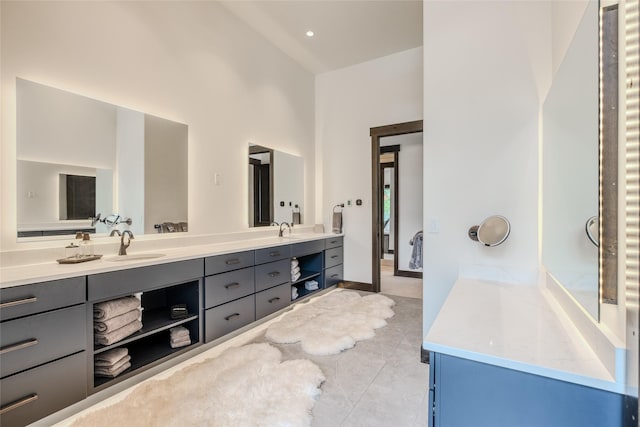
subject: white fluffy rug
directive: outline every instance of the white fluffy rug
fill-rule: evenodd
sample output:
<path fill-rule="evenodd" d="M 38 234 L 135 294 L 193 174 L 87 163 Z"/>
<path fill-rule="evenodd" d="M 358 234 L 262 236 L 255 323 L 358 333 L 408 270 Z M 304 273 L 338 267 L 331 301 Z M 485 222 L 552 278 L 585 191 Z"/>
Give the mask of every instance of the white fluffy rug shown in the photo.
<path fill-rule="evenodd" d="M 336 354 L 346 349 L 352 348 L 357 341 L 369 339 L 375 336 L 374 330 L 388 325 L 385 319 L 392 317 L 394 313 L 391 307 L 396 304 L 391 298 L 378 294 L 370 295 L 363 297 L 357 292 L 345 290 L 337 290 L 284 315 L 282 320 L 272 324 L 267 330 L 265 335 L 267 339 L 273 342 L 283 344 L 301 342 L 302 350 L 309 354 L 318 355 Z"/>
<path fill-rule="evenodd" d="M 248 345 L 227 350 L 219 356 L 182 369 L 165 379 L 145 381 L 122 400 L 110 406 L 91 412 L 75 421 L 72 426 L 110 427 L 131 426 L 308 426 L 311 422 L 311 410 L 320 391 L 319 386 L 326 379 L 318 366 L 307 360 L 293 360 L 281 362 L 281 352 L 268 343 Z"/>

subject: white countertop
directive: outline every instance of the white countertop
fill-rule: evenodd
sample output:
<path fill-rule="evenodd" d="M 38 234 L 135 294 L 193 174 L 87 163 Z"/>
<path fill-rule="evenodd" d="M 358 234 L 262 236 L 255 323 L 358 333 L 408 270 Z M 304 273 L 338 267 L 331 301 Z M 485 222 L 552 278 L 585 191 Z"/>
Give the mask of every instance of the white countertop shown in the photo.
<path fill-rule="evenodd" d="M 423 347 L 427 350 L 596 388 L 616 392 L 623 391 L 577 329 L 560 308 L 546 289 L 537 286 L 515 285 L 460 278 L 455 284 L 432 326 L 424 338 Z"/>
<path fill-rule="evenodd" d="M 132 268 L 153 265 L 242 251 L 297 243 L 340 236 L 335 234 L 321 233 L 306 233 L 282 237 L 262 237 L 207 244 L 189 245 L 172 248 L 165 248 L 143 252 L 135 251 L 135 239 L 127 252 L 132 256 L 151 253 L 163 254 L 159 257 L 148 259 L 135 259 L 115 262 L 110 260 L 117 258 L 122 258 L 114 254 L 105 254 L 102 259 L 75 264 L 58 264 L 55 259 L 42 263 L 12 266 L 0 268 L 0 289 L 32 283 L 54 280 Z"/>

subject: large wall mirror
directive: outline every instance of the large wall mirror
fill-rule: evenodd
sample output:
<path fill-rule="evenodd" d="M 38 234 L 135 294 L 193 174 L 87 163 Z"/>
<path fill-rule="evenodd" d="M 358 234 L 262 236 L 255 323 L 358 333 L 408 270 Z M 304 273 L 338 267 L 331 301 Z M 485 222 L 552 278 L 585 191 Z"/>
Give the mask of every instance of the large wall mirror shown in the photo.
<path fill-rule="evenodd" d="M 49 237 L 53 235 L 71 234 L 80 229 L 103 234 L 109 230 L 104 223 L 91 221 L 90 217 L 116 215 L 133 220 L 130 229 L 136 234 L 149 234 L 167 231 L 163 224 L 187 224 L 187 129 L 186 125 L 89 98 L 23 79 L 17 79 L 17 225 L 18 237 Z"/>
<path fill-rule="evenodd" d="M 599 73 L 598 50 L 598 2 L 589 2 L 571 43 L 555 76 L 543 107 L 543 236 L 542 254 L 543 262 L 549 273 L 597 320 L 599 315 L 598 278 L 598 250 L 586 233 L 586 224 L 590 218 L 598 215 L 598 173 Z"/>
<path fill-rule="evenodd" d="M 250 227 L 257 227 L 275 225 L 285 222 L 292 224 L 304 224 L 304 162 L 302 157 L 293 155 L 255 144 L 249 144 L 248 169 L 249 174 L 248 185 L 248 222 Z"/>

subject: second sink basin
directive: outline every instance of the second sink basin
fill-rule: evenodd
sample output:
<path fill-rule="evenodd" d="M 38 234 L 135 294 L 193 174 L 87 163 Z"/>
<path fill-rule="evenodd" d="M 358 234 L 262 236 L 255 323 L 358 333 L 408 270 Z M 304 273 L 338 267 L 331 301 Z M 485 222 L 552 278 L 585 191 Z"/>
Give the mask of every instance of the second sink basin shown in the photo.
<path fill-rule="evenodd" d="M 138 260 L 145 260 L 163 257 L 166 254 L 158 253 L 140 253 L 142 254 L 137 254 L 117 256 L 111 258 L 107 258 L 106 261 L 115 262 L 133 261 Z"/>

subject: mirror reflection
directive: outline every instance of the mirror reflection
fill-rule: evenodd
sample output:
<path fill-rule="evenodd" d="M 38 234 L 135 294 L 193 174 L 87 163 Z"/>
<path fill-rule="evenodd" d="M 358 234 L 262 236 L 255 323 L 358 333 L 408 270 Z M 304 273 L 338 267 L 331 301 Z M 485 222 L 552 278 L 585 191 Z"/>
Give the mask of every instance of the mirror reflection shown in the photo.
<path fill-rule="evenodd" d="M 85 97 L 23 79 L 17 79 L 17 223 L 18 237 L 29 237 L 74 234 L 79 230 L 106 234 L 109 228 L 105 222 L 90 220 L 100 215 L 104 218 L 113 215 L 131 219 L 130 229 L 137 234 L 161 233 L 165 224 L 187 223 L 187 126 L 182 124 Z"/>
<path fill-rule="evenodd" d="M 570 293 L 594 318 L 598 319 L 598 250 L 585 236 L 585 220 L 598 212 L 598 113 L 599 109 L 598 18 L 598 2 L 589 2 L 557 72 L 543 106 L 543 224 L 542 259 L 548 273 Z"/>
<path fill-rule="evenodd" d="M 249 144 L 249 152 L 248 207 L 248 221 L 250 227 L 256 227 L 278 225 L 284 222 L 291 224 L 304 224 L 304 211 L 303 207 L 304 195 L 304 163 L 301 157 L 253 144 Z"/>

